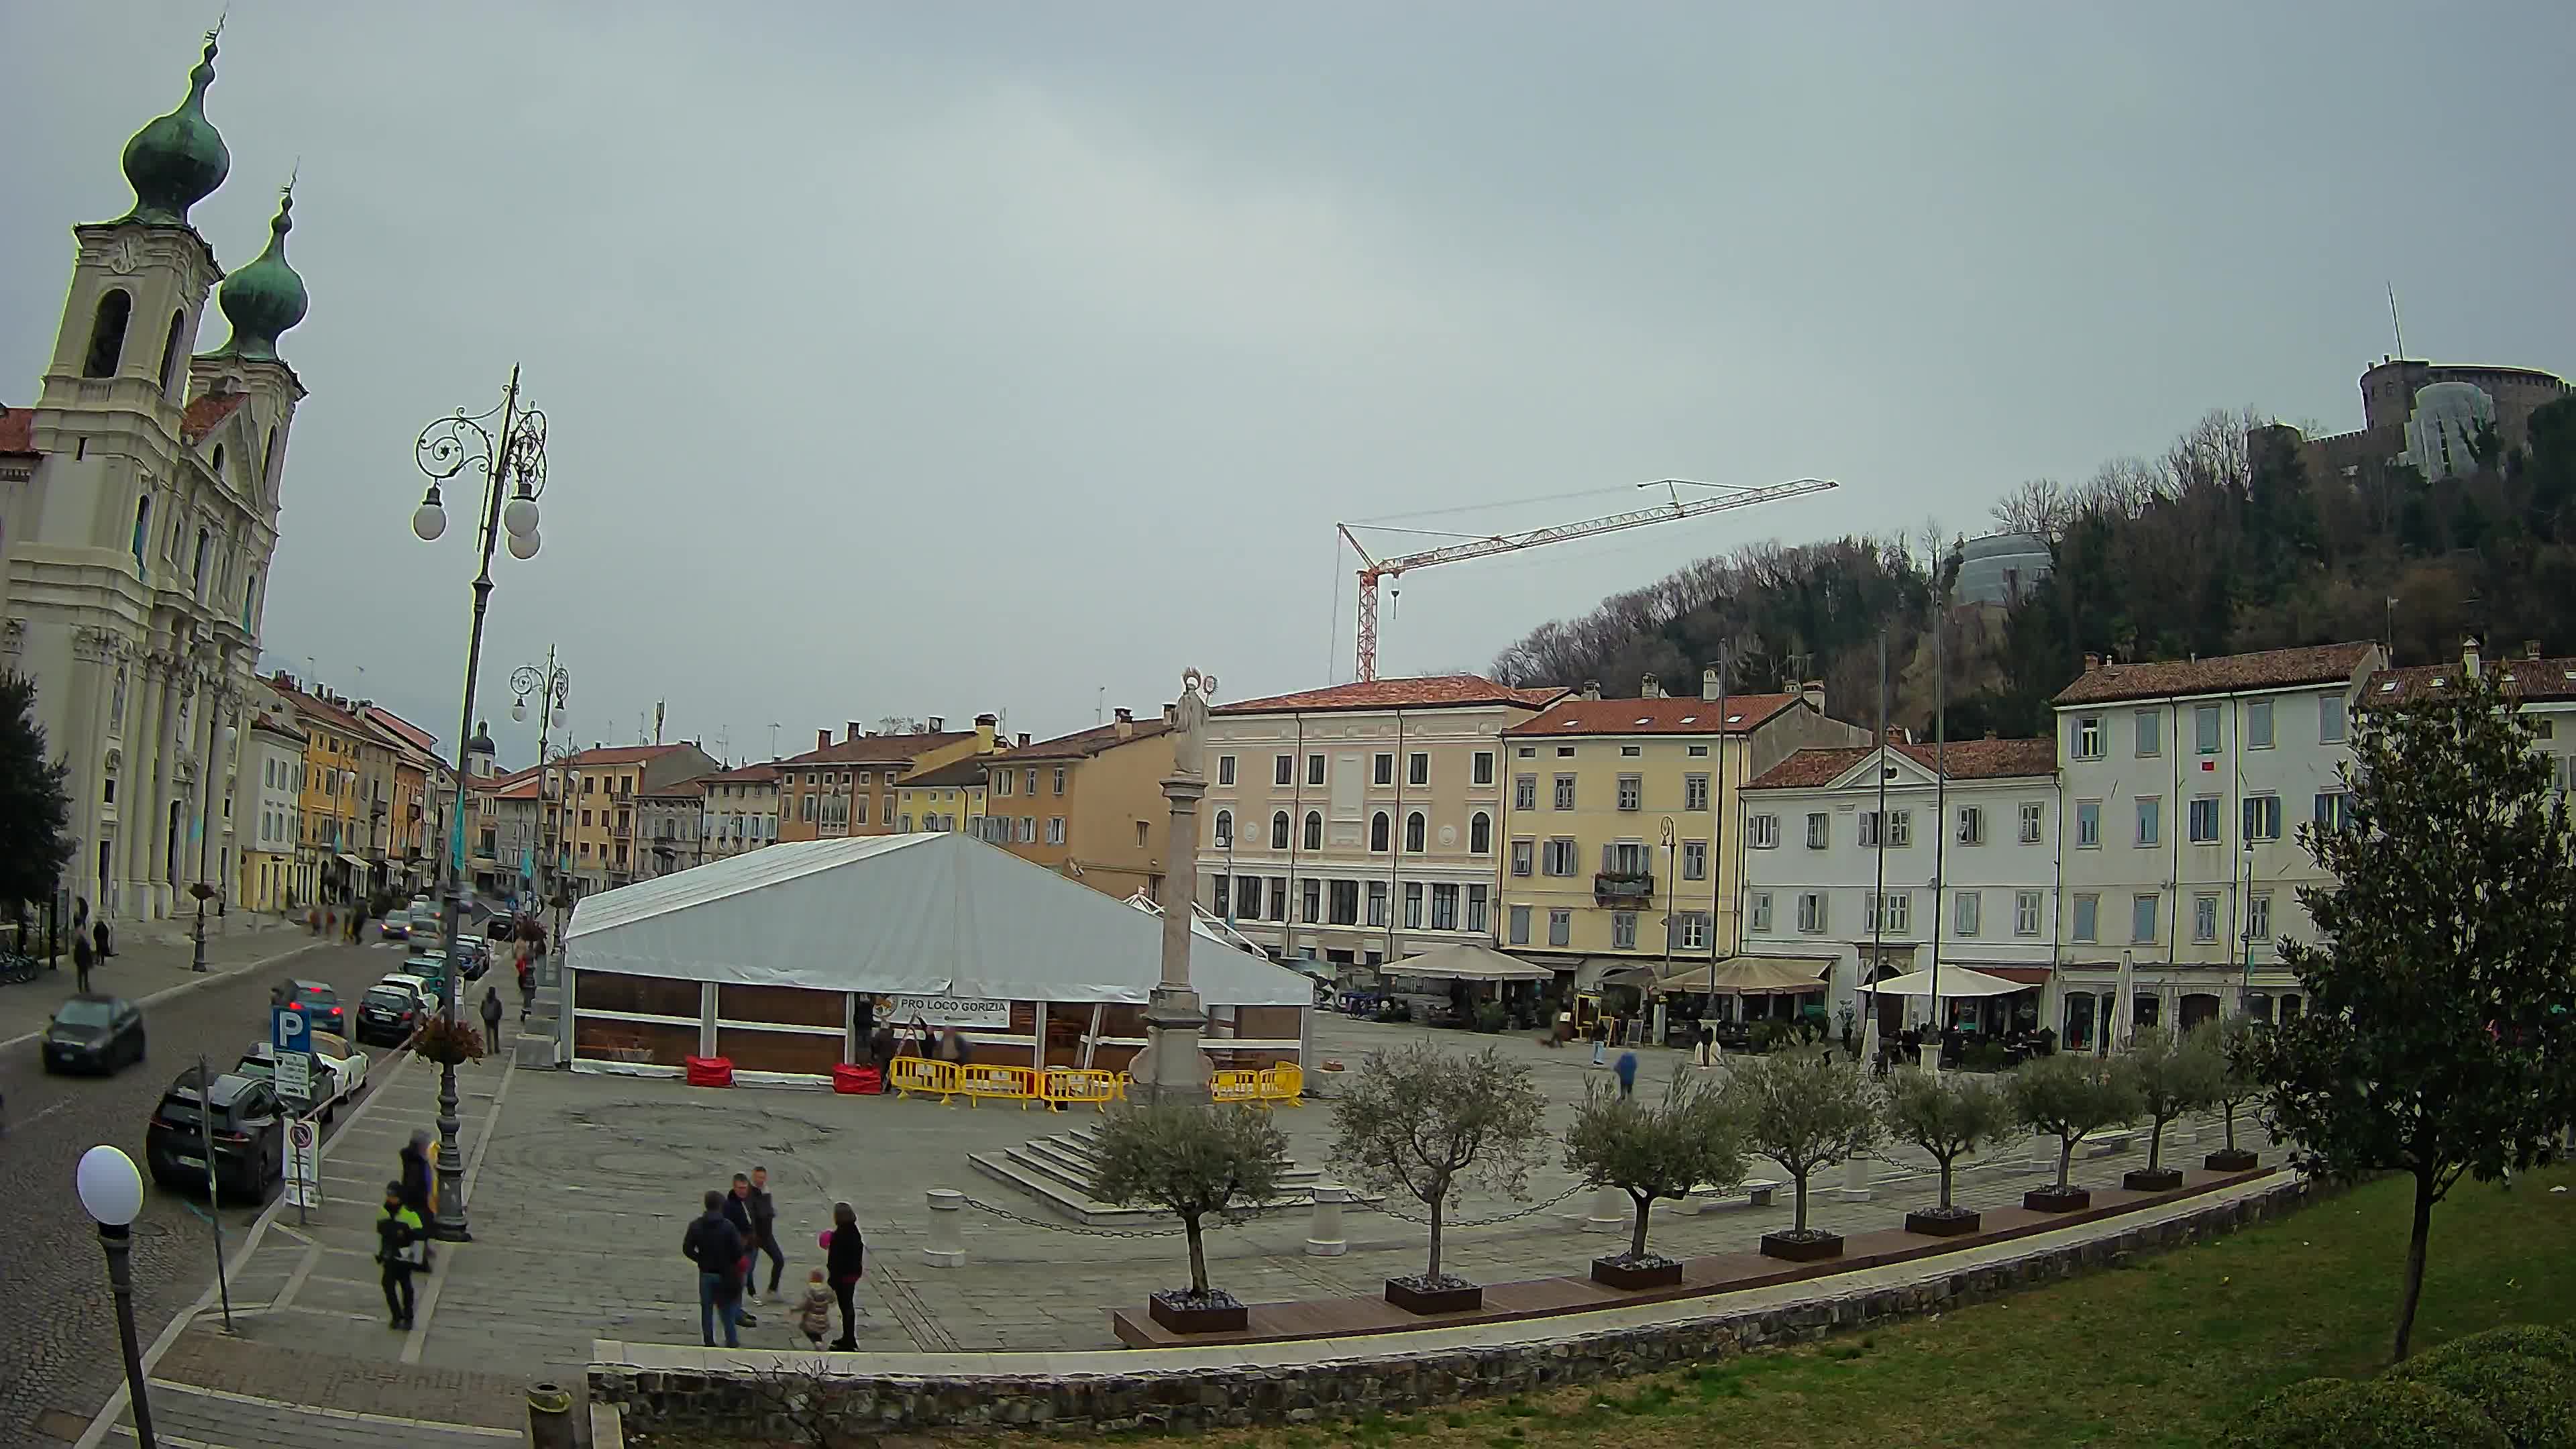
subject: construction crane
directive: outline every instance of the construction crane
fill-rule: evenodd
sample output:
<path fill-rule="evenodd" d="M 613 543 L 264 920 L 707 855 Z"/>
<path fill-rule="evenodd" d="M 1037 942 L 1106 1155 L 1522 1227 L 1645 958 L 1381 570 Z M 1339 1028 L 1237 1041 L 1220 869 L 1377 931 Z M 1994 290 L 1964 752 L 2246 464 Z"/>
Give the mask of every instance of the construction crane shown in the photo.
<path fill-rule="evenodd" d="M 1668 504 L 1507 535 L 1451 535 L 1461 541 L 1402 556 L 1380 559 L 1373 556 L 1352 531 L 1357 526 L 1395 532 L 1429 533 L 1433 530 L 1386 529 L 1381 525 L 1337 523 L 1336 527 L 1362 561 L 1358 576 L 1356 667 L 1359 681 L 1375 680 L 1380 583 L 1413 569 L 1462 561 L 1832 490 L 1839 486 L 1835 481 L 1809 478 L 1759 488 L 1738 488 L 1689 480 L 1665 479 L 1636 485 L 1641 488 L 1665 488 L 1670 496 Z M 1679 497 L 1679 487 L 1724 489 L 1723 495 L 1686 502 Z"/>

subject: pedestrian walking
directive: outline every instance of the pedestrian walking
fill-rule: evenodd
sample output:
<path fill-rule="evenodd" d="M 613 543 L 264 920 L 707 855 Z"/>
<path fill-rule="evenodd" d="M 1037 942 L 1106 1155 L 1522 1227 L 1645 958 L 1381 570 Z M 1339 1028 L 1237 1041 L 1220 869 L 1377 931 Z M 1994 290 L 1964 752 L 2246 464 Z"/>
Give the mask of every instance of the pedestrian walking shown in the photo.
<path fill-rule="evenodd" d="M 768 1178 L 765 1166 L 756 1166 L 751 1171 L 747 1207 L 756 1236 L 754 1247 L 757 1252 L 766 1254 L 770 1261 L 767 1294 L 771 1303 L 779 1302 L 779 1285 L 785 1262 L 776 1234 L 777 1207 L 768 1190 Z"/>
<path fill-rule="evenodd" d="M 91 926 L 95 956 L 100 966 L 115 954 L 108 925 L 103 915 L 93 919 Z"/>
<path fill-rule="evenodd" d="M 427 1129 L 415 1129 L 398 1155 L 400 1169 L 396 1185 L 404 1205 L 425 1226 L 434 1220 L 435 1198 L 435 1176 L 429 1154 L 431 1134 Z M 432 1253 L 425 1247 L 416 1267 L 426 1272 L 432 1260 Z"/>
<path fill-rule="evenodd" d="M 91 972 L 94 961 L 94 953 L 90 938 L 85 931 L 74 931 L 72 951 L 78 991 L 85 994 L 91 990 Z"/>
<path fill-rule="evenodd" d="M 854 1292 L 864 1273 L 864 1243 L 851 1205 L 844 1200 L 833 1205 L 834 1226 L 825 1236 L 827 1280 L 840 1306 L 843 1328 L 841 1336 L 831 1347 L 841 1351 L 856 1351 Z"/>
<path fill-rule="evenodd" d="M 868 1046 L 871 1060 L 878 1072 L 881 1084 L 889 1072 L 891 1063 L 897 1052 L 897 1037 L 891 1025 L 880 1023 L 869 1038 Z"/>
<path fill-rule="evenodd" d="M 835 1295 L 827 1283 L 825 1271 L 819 1268 L 810 1271 L 808 1284 L 795 1309 L 797 1327 L 807 1336 L 812 1347 L 822 1348 L 825 1333 L 829 1330 Z"/>
<path fill-rule="evenodd" d="M 1713 1023 L 1703 1021 L 1698 1027 L 1698 1066 L 1704 1070 L 1714 1065 L 1717 1058 L 1716 1036 Z"/>
<path fill-rule="evenodd" d="M 1593 1043 L 1592 1066 L 1598 1068 L 1606 1065 L 1607 1025 L 1605 1020 L 1596 1019 L 1591 1032 Z"/>
<path fill-rule="evenodd" d="M 1638 1065 L 1638 1058 L 1633 1050 L 1623 1051 L 1614 1068 L 1619 1084 L 1619 1093 L 1622 1099 L 1632 1097 Z"/>
<path fill-rule="evenodd" d="M 726 1348 L 738 1348 L 739 1299 L 744 1242 L 726 1212 L 727 1194 L 711 1188 L 704 1193 L 702 1217 L 693 1220 L 683 1237 L 682 1252 L 698 1269 L 699 1295 L 703 1346 L 714 1347 L 715 1322 L 722 1320 Z"/>
<path fill-rule="evenodd" d="M 938 1052 L 939 1059 L 961 1067 L 971 1062 L 971 1048 L 960 1030 L 953 1025 L 943 1029 Z"/>
<path fill-rule="evenodd" d="M 526 1021 L 531 1015 L 535 985 L 532 966 L 527 945 L 523 942 L 516 947 L 515 974 L 520 1000 L 520 1020 Z"/>
<path fill-rule="evenodd" d="M 504 1013 L 504 1007 L 496 985 L 487 985 L 480 1006 L 480 1012 L 485 1032 L 485 1049 L 489 1051 L 498 1050 L 500 1025 Z"/>
<path fill-rule="evenodd" d="M 748 1297 L 751 1270 L 758 1234 L 751 1216 L 749 1199 L 750 1183 L 747 1175 L 739 1172 L 733 1175 L 731 1192 L 726 1196 L 721 1208 L 725 1218 L 736 1229 L 742 1244 L 741 1260 L 737 1272 L 737 1293 Z M 737 1301 L 736 1310 L 740 1324 L 746 1327 L 756 1326 L 756 1319 Z"/>
<path fill-rule="evenodd" d="M 398 1180 L 386 1183 L 382 1212 L 374 1225 L 379 1240 L 376 1257 L 381 1269 L 380 1280 L 390 1316 L 390 1326 L 400 1331 L 412 1328 L 415 1303 L 411 1275 L 426 1263 L 427 1231 L 422 1217 L 409 1205 L 404 1183 Z"/>

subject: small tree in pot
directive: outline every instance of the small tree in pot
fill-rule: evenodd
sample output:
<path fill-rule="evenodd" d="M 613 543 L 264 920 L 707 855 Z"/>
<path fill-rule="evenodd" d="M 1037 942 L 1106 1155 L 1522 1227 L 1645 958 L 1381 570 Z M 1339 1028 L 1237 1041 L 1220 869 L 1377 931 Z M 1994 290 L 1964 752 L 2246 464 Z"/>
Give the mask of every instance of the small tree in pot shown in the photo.
<path fill-rule="evenodd" d="M 1876 1092 L 1857 1064 L 1841 1061 L 1832 1053 L 1785 1049 L 1772 1055 L 1737 1061 L 1727 1087 L 1729 1112 L 1742 1124 L 1752 1150 L 1778 1164 L 1794 1184 L 1795 1213 L 1792 1230 L 1763 1234 L 1759 1250 L 1767 1255 L 1801 1262 L 1836 1256 L 1843 1250 L 1840 1235 L 1808 1226 L 1809 1184 L 1813 1173 L 1870 1152 L 1885 1139 Z"/>
<path fill-rule="evenodd" d="M 2141 1114 L 2151 1122 L 2149 1156 L 2145 1167 L 2124 1173 L 2122 1187 L 2132 1191 L 2166 1192 L 2182 1185 L 2183 1172 L 2161 1165 L 2161 1144 L 2166 1127 L 2183 1114 L 2216 1100 L 2225 1066 L 2203 1033 L 2179 1035 L 2157 1027 L 2142 1032 L 2127 1052 L 2114 1061 L 2114 1073 L 2124 1080 Z"/>
<path fill-rule="evenodd" d="M 1176 1332 L 1240 1331 L 1248 1326 L 1247 1309 L 1229 1293 L 1210 1287 L 1202 1231 L 1209 1216 L 1229 1224 L 1239 1222 L 1276 1196 L 1287 1158 L 1286 1137 L 1258 1107 L 1130 1106 L 1109 1115 L 1094 1140 L 1098 1166 L 1094 1187 L 1102 1200 L 1127 1205 L 1148 1203 L 1180 1218 L 1187 1238 L 1191 1278 L 1189 1290 L 1155 1292 L 1148 1303 L 1153 1319 Z"/>
<path fill-rule="evenodd" d="M 2217 1054 L 2221 1064 L 2217 1091 L 2212 1103 L 2221 1109 L 2224 1138 L 2224 1148 L 2203 1158 L 2205 1170 L 2240 1173 L 2260 1165 L 2256 1154 L 2238 1147 L 2235 1118 L 2240 1108 L 2260 1097 L 2266 1085 L 2253 1069 L 2259 1029 L 2253 1018 L 2240 1016 L 2223 1022 L 2206 1023 L 2196 1031 L 2208 1035 L 2207 1049 Z"/>
<path fill-rule="evenodd" d="M 1957 1073 L 1935 1073 L 1916 1068 L 1899 1071 L 1890 1085 L 1884 1109 L 1890 1136 L 1919 1147 L 1935 1158 L 1939 1168 L 1939 1196 L 1936 1208 L 1908 1212 L 1905 1230 L 1929 1235 L 1950 1236 L 1976 1232 L 1982 1219 L 1976 1211 L 1953 1206 L 1954 1167 L 1959 1157 L 2008 1136 L 2016 1120 L 2005 1091 L 1988 1079 Z"/>
<path fill-rule="evenodd" d="M 2106 1064 L 2086 1055 L 2062 1054 L 2035 1059 L 2016 1070 L 2009 1092 L 2017 1120 L 2034 1131 L 2057 1136 L 2061 1142 L 2055 1185 L 2026 1192 L 2023 1206 L 2038 1212 L 2067 1212 L 2089 1207 L 2089 1191 L 2072 1186 L 2069 1179 L 2073 1151 L 2083 1138 L 2106 1127 L 2134 1120 L 2140 1110 L 2128 1081 Z"/>
<path fill-rule="evenodd" d="M 1481 1287 L 1441 1271 L 1444 1204 L 1457 1188 L 1473 1185 L 1517 1196 L 1544 1138 L 1544 1103 L 1526 1067 L 1506 1060 L 1493 1048 L 1468 1056 L 1420 1043 L 1371 1056 L 1344 1086 L 1334 1105 L 1335 1138 L 1329 1156 L 1353 1181 L 1385 1191 L 1404 1191 L 1425 1204 L 1431 1216 L 1428 1266 L 1419 1277 L 1388 1279 L 1386 1301 L 1419 1313 L 1463 1311 L 1481 1306 Z"/>
<path fill-rule="evenodd" d="M 1609 1286 L 1636 1289 L 1675 1285 L 1682 1280 L 1682 1263 L 1646 1250 L 1651 1206 L 1657 1199 L 1685 1199 L 1695 1187 L 1730 1191 L 1744 1179 L 1745 1147 L 1740 1129 L 1727 1114 L 1722 1086 L 1697 1072 L 1675 1072 L 1660 1102 L 1649 1104 L 1618 1094 L 1599 1081 L 1588 1082 L 1585 1098 L 1564 1136 L 1564 1164 L 1590 1187 L 1613 1186 L 1627 1191 L 1634 1203 L 1633 1239 L 1626 1254 L 1595 1259 L 1591 1277 Z"/>

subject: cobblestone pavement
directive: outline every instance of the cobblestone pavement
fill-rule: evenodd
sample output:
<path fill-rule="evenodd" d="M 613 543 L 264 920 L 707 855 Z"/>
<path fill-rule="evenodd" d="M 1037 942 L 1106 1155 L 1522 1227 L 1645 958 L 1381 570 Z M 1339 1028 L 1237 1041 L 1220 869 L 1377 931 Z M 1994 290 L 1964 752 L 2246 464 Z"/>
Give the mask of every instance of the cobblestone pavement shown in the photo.
<path fill-rule="evenodd" d="M 379 1086 L 382 1101 L 338 1139 L 364 1166 L 325 1162 L 325 1191 L 343 1194 L 301 1228 L 276 1222 L 238 1275 L 240 1342 L 213 1338 L 201 1317 L 154 1370 L 156 1378 L 241 1399 L 189 1398 L 204 1444 L 339 1443 L 362 1432 L 395 1443 L 458 1443 L 517 1419 L 520 1387 L 543 1378 L 578 1388 L 594 1339 L 693 1344 L 698 1327 L 694 1272 L 678 1248 L 700 1193 L 757 1164 L 771 1171 L 791 1295 L 822 1258 L 815 1241 L 836 1199 L 852 1202 L 870 1239 L 861 1347 L 880 1351 L 1111 1348 L 1108 1314 L 1182 1278 L 1185 1258 L 1177 1235 L 1082 1232 L 968 1166 L 966 1155 L 1095 1121 L 1094 1116 L 764 1089 L 694 1090 L 669 1080 L 482 1067 L 465 1074 L 473 1243 L 444 1246 L 408 1335 L 389 1331 L 369 1252 L 376 1157 L 390 1154 L 434 1087 L 425 1063 Z M 1343 1257 L 1306 1256 L 1307 1214 L 1277 1216 L 1211 1234 L 1212 1273 L 1249 1300 L 1375 1293 L 1382 1278 L 1421 1270 L 1425 1231 L 1387 1211 L 1353 1211 Z M 1551 1150 L 1522 1201 L 1468 1198 L 1451 1215 L 1462 1222 L 1518 1212 L 1511 1220 L 1450 1230 L 1445 1263 L 1485 1282 L 1576 1271 L 1622 1238 L 1584 1230 L 1593 1195 L 1573 1188 Z M 1868 1201 L 1836 1201 L 1843 1174 L 1816 1184 L 1815 1222 L 1847 1232 L 1892 1226 L 1934 1190 L 1924 1159 L 1903 1150 L 1872 1166 Z M 1791 1220 L 1788 1192 L 1767 1209 L 1737 1201 L 1701 1214 L 1658 1209 L 1652 1245 L 1677 1255 L 1741 1248 Z M 1459 1048 L 1492 1045 L 1532 1063 L 1561 1128 L 1591 1075 L 1588 1052 L 1547 1050 L 1525 1039 L 1430 1034 Z M 2012 1201 L 2035 1180 L 2029 1143 L 2019 1140 L 1962 1171 L 1957 1199 L 1970 1206 Z M 926 1267 L 927 1188 L 953 1187 L 995 1210 L 965 1213 L 966 1267 Z M 1317 1058 L 1349 1060 L 1424 1032 L 1327 1018 L 1317 1025 Z M 1277 1112 L 1299 1159 L 1321 1164 L 1331 1126 L 1328 1102 Z M 763 1302 L 741 1338 L 750 1347 L 802 1346 L 784 1305 Z M 310 1439 L 264 1441 L 255 1431 L 283 1403 L 311 1406 Z M 2078 1181 L 2107 1184 L 2141 1160 L 2138 1147 L 2077 1162 Z M 2216 1144 L 2214 1128 L 2167 1147 L 2173 1159 L 2195 1158 Z M 1685 1063 L 1678 1053 L 1644 1052 L 1649 1085 Z M 2258 1131 L 2242 1129 L 2246 1146 L 2269 1147 Z M 1329 1093 L 1334 1073 L 1310 1078 Z"/>
<path fill-rule="evenodd" d="M 37 1441 L 39 1419 L 58 1425 L 65 1412 L 85 1422 L 122 1379 L 110 1294 L 98 1241 L 72 1190 L 73 1170 L 81 1153 L 102 1141 L 119 1146 L 141 1163 L 146 1122 L 161 1093 L 200 1051 L 227 1067 L 265 1031 L 269 985 L 290 976 L 325 980 L 348 996 L 389 970 L 399 958 L 363 948 L 314 943 L 299 930 L 239 933 L 208 945 L 212 975 L 189 975 L 185 945 L 130 943 L 96 975 L 94 985 L 144 1001 L 149 1059 L 106 1079 L 45 1075 L 34 1039 L 0 1044 L 0 1092 L 7 1110 L 0 1122 L 0 1221 L 8 1224 L 0 1259 L 0 1300 L 23 1308 L 0 1319 L 0 1445 Z M 139 1332 L 146 1342 L 212 1282 L 214 1247 L 202 1200 L 147 1187 L 145 1208 L 134 1229 L 132 1265 Z M 0 988 L 0 1001 L 18 1013 L 34 1012 L 34 1030 L 70 990 L 70 980 Z M 226 1202 L 221 1213 L 227 1244 L 238 1244 L 258 1209 Z M 379 1050 L 370 1080 L 380 1082 L 393 1063 Z M 154 1000 L 155 985 L 183 989 Z"/>

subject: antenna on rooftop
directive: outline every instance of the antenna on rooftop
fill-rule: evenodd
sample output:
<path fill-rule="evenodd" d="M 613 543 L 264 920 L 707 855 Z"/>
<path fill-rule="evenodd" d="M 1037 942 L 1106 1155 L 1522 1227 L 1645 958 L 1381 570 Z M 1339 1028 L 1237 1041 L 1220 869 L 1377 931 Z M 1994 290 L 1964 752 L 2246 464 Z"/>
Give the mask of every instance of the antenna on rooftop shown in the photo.
<path fill-rule="evenodd" d="M 2402 328 L 2397 300 L 2393 288 L 2393 281 L 2388 286 L 2388 294 L 2392 319 L 2392 328 L 2398 357 L 2403 358 L 2407 356 L 2403 343 Z"/>

